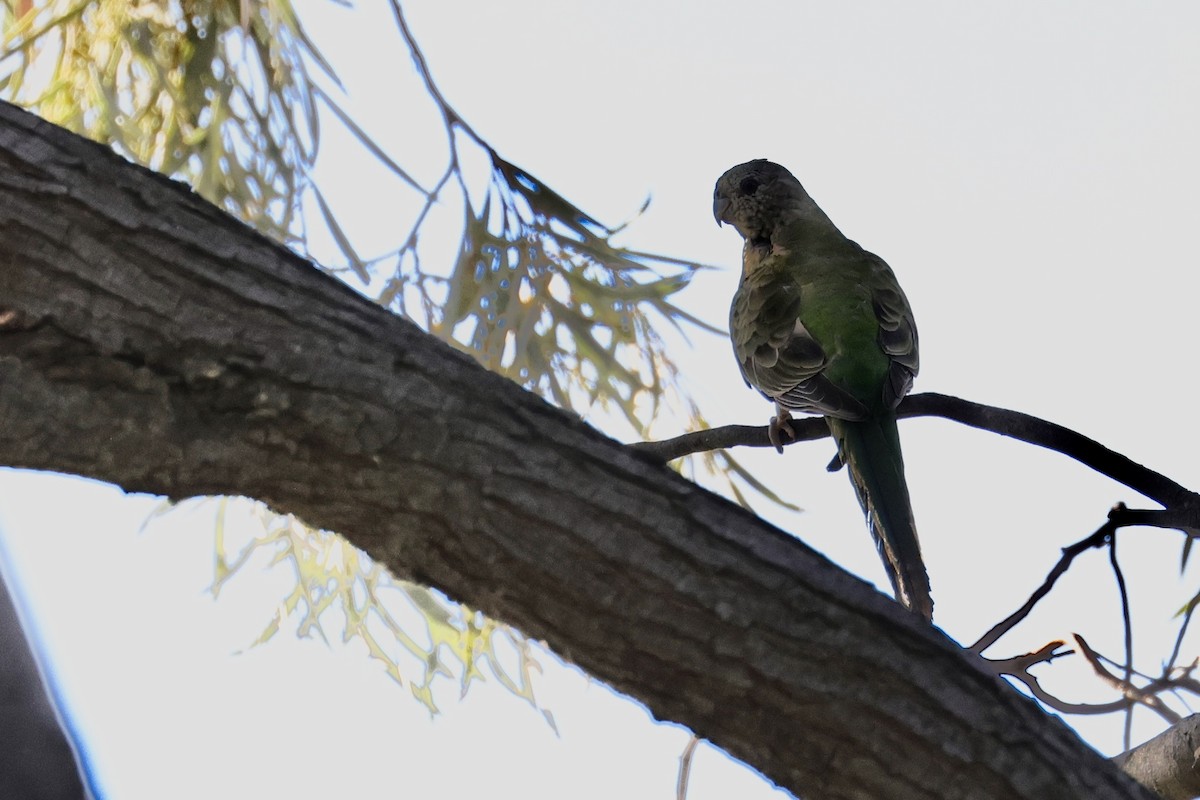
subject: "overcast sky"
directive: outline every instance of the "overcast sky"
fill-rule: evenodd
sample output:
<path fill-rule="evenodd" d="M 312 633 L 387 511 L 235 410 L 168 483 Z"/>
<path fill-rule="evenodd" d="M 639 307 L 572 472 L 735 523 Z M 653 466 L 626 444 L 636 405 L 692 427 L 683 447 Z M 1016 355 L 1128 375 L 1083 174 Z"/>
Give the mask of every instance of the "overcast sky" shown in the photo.
<path fill-rule="evenodd" d="M 1068 425 L 1191 487 L 1200 486 L 1195 450 L 1197 223 L 1200 218 L 1200 3 L 961 3 L 471 2 L 411 0 L 405 8 L 444 95 L 495 148 L 607 223 L 624 221 L 651 195 L 652 205 L 624 236 L 631 246 L 725 267 L 701 275 L 682 297 L 687 310 L 723 327 L 737 275 L 741 240 L 711 220 L 712 181 L 732 164 L 764 156 L 790 167 L 843 232 L 890 263 L 912 302 L 921 333 L 922 370 L 915 387 L 1024 411 Z M 450 795 L 669 798 L 686 732 L 652 724 L 645 712 L 546 658 L 536 689 L 558 723 L 558 737 L 534 710 L 495 687 L 476 689 L 461 704 L 449 679 L 437 697 L 446 713 L 434 720 L 357 648 L 282 637 L 242 655 L 288 589 L 287 574 L 251 571 L 216 602 L 203 592 L 211 579 L 211 516 L 204 509 L 173 514 L 136 533 L 157 501 L 51 477 L 0 473 L 0 522 L 9 556 L 112 794 L 124 798 L 355 794 L 374 797 L 428 790 Z M 936 419 L 901 424 L 910 487 L 942 628 L 966 644 L 1023 602 L 1067 545 L 1095 530 L 1114 501 L 1146 502 L 1063 457 Z M 440 171 L 437 118 L 424 100 L 385 7 L 348 10 L 322 0 L 306 0 L 300 13 L 349 88 L 349 105 L 403 162 L 428 179 Z M 744 458 L 804 514 L 760 510 L 837 562 L 881 586 L 884 577 L 845 474 L 825 474 L 832 447 L 824 441 Z M 1172 613 L 1198 589 L 1196 571 L 1179 578 L 1179 534 L 1134 529 L 1121 534 L 1145 670 L 1170 651 Z M 1070 575 L 1044 610 L 992 652 L 1012 656 L 1077 631 L 1105 654 L 1121 656 L 1114 580 L 1097 552 Z M 408 201 L 387 192 L 375 166 L 327 126 L 322 176 L 366 254 L 389 249 Z M 772 409 L 742 383 L 725 339 L 700 333 L 676 354 L 712 423 L 765 423 Z M 709 749 L 699 755 L 690 797 L 770 797 L 770 785 Z M 1073 701 L 1110 699 L 1086 672 L 1064 664 L 1045 671 L 1050 686 Z M 1078 727 L 1102 752 L 1120 751 L 1121 718 L 1106 716 Z M 1141 714 L 1134 730 L 1144 738 L 1160 729 L 1156 718 Z"/>

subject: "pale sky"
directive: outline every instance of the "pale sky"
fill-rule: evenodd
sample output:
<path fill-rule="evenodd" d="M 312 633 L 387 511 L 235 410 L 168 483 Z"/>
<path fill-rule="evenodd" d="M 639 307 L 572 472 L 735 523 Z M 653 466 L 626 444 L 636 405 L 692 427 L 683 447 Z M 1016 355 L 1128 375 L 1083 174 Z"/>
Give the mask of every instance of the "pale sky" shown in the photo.
<path fill-rule="evenodd" d="M 938 391 L 1030 413 L 1070 426 L 1190 487 L 1198 487 L 1195 402 L 1196 231 L 1200 213 L 1200 3 L 919 3 L 509 2 L 410 0 L 406 13 L 445 96 L 496 149 L 607 223 L 624 221 L 651 195 L 652 206 L 624 235 L 629 245 L 726 267 L 700 275 L 681 301 L 693 313 L 723 327 L 736 279 L 741 240 L 711 220 L 712 183 L 729 165 L 764 156 L 790 167 L 843 232 L 890 263 L 912 302 L 921 334 L 922 368 L 914 391 Z M 215 601 L 204 591 L 211 580 L 211 517 L 204 509 L 176 512 L 137 532 L 158 501 L 45 475 L 0 473 L 0 533 L 110 796 L 125 798 L 390 796 L 435 790 L 442 796 L 673 798 L 676 760 L 688 736 L 546 657 L 535 690 L 558 723 L 558 737 L 532 708 L 492 685 L 475 687 L 461 703 L 450 679 L 437 696 L 445 712 L 434 720 L 357 647 L 282 636 L 244 653 L 289 588 L 289 575 L 254 564 Z M 1067 545 L 1093 531 L 1116 500 L 1147 507 L 1137 496 L 1063 457 L 934 418 L 902 422 L 906 467 L 941 627 L 966 644 L 1022 603 Z M 383 3 L 348 11 L 324 0 L 300 2 L 303 19 L 349 87 L 348 105 L 405 165 L 427 180 L 441 170 L 437 120 L 421 94 Z M 805 513 L 761 512 L 848 569 L 883 586 L 883 574 L 845 474 L 825 474 L 832 447 L 825 441 L 739 457 Z M 1173 640 L 1171 615 L 1197 590 L 1197 569 L 1179 578 L 1179 533 L 1134 529 L 1120 534 L 1143 669 L 1154 670 Z M 1107 656 L 1121 657 L 1118 605 L 1105 554 L 1085 555 L 1041 611 L 991 652 L 1006 657 L 1078 631 Z M 365 254 L 391 249 L 410 203 L 327 124 L 321 177 Z M 771 407 L 742 383 L 725 340 L 699 333 L 676 349 L 693 393 L 713 423 L 765 423 Z M 697 757 L 690 798 L 773 796 L 763 779 L 707 747 Z M 1111 699 L 1087 671 L 1065 661 L 1042 671 L 1048 686 L 1074 702 Z M 1104 753 L 1120 751 L 1121 716 L 1067 720 Z M 1162 729 L 1157 717 L 1135 716 L 1135 741 Z"/>

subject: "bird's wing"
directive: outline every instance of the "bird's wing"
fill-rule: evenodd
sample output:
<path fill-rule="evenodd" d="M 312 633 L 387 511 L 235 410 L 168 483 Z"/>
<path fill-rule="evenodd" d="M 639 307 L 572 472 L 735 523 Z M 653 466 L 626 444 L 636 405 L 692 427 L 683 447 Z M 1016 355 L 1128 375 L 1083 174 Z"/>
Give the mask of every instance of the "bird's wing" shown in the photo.
<path fill-rule="evenodd" d="M 879 325 L 878 343 L 890 361 L 888 378 L 883 388 L 885 405 L 892 408 L 907 394 L 919 369 L 918 335 L 909 303 L 889 267 L 878 257 L 872 255 L 871 292 L 872 306 Z"/>
<path fill-rule="evenodd" d="M 868 412 L 860 400 L 828 380 L 824 373 L 827 363 L 826 353 L 801 322 L 801 291 L 798 282 L 787 278 L 785 273 L 763 270 L 755 276 L 744 279 L 731 308 L 730 333 L 738 363 L 747 382 L 766 396 L 786 408 L 849 419 L 861 419 Z"/>

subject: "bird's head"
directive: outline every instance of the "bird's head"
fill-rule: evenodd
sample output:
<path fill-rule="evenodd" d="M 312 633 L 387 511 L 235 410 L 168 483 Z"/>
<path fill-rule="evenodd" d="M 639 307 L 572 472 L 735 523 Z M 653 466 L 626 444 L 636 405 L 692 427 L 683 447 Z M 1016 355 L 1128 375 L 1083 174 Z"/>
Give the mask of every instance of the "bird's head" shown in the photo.
<path fill-rule="evenodd" d="M 718 179 L 715 186 L 713 211 L 718 224 L 728 223 L 734 226 L 746 241 L 754 245 L 769 245 L 772 233 L 783 214 L 798 207 L 815 206 L 799 182 L 786 168 L 765 159 L 756 159 L 731 168 Z"/>

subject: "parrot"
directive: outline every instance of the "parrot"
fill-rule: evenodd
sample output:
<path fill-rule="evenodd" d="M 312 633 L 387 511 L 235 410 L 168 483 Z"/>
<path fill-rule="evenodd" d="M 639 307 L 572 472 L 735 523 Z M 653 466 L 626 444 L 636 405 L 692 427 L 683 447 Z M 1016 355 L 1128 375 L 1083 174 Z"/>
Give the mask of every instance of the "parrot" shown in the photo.
<path fill-rule="evenodd" d="M 776 405 L 768 430 L 771 442 L 780 453 L 785 440 L 795 438 L 790 423 L 792 410 L 823 415 L 838 449 L 830 470 L 846 467 L 899 603 L 930 622 L 933 610 L 929 579 L 922 557 L 904 470 L 895 408 L 910 389 L 919 366 L 917 331 L 909 303 L 889 265 L 842 234 L 787 168 L 761 158 L 729 168 L 715 183 L 713 212 L 718 224 L 730 223 L 744 239 L 742 271 L 730 308 L 729 332 L 734 354 L 746 383 Z"/>

